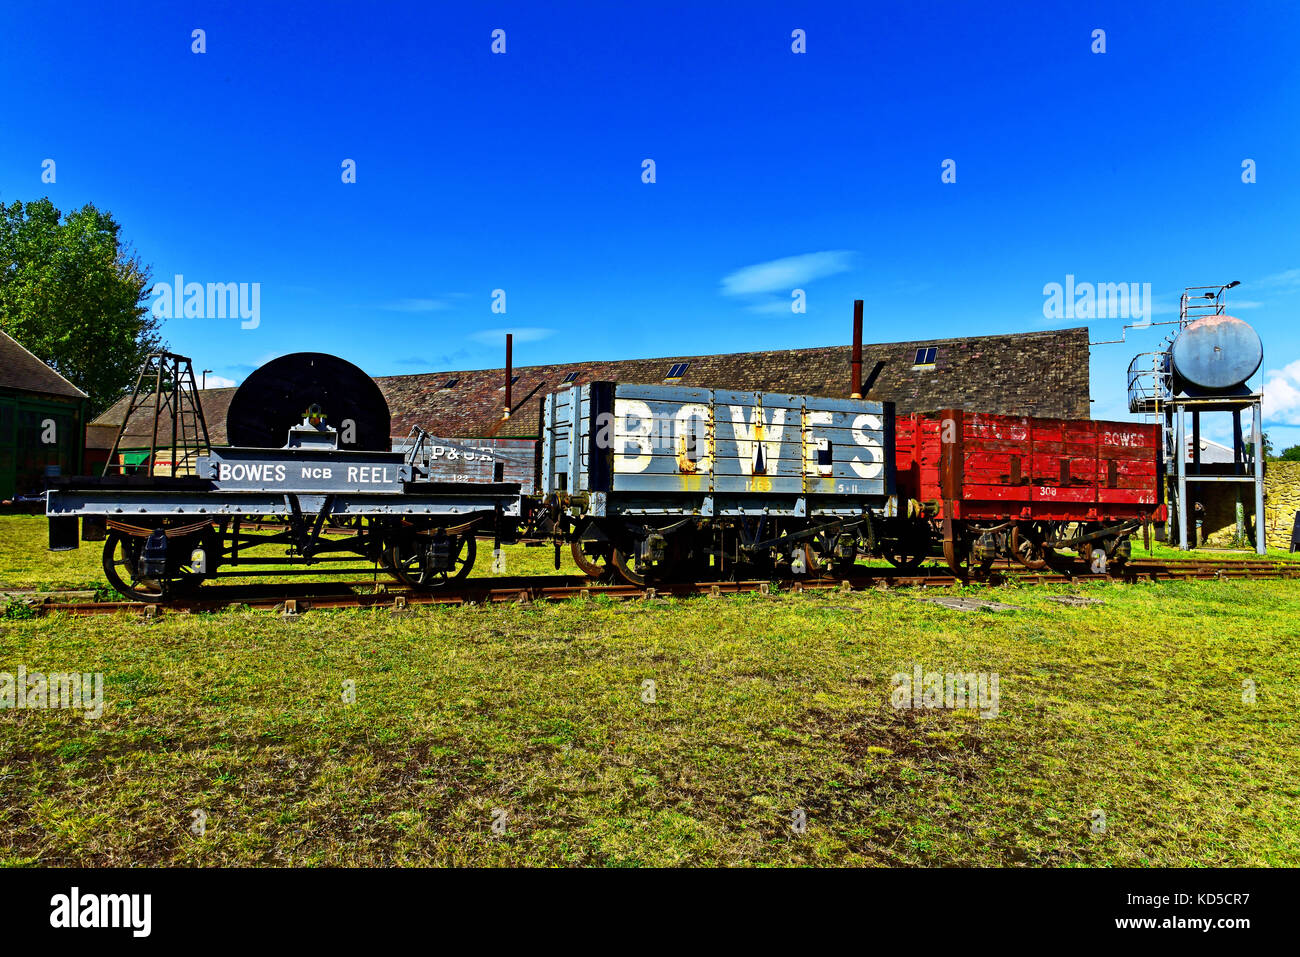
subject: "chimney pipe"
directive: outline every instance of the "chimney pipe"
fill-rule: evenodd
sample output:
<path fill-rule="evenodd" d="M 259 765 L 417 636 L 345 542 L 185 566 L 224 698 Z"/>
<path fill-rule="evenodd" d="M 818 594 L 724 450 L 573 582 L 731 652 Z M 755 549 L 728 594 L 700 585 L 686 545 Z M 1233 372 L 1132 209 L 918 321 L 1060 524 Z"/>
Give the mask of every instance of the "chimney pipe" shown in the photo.
<path fill-rule="evenodd" d="M 502 420 L 509 419 L 512 405 L 512 382 L 513 378 L 512 367 L 512 334 L 506 333 L 505 389 L 505 401 Z"/>
<path fill-rule="evenodd" d="M 851 366 L 852 370 L 851 389 L 851 399 L 861 399 L 862 347 L 863 300 L 859 299 L 854 301 L 854 317 Z"/>

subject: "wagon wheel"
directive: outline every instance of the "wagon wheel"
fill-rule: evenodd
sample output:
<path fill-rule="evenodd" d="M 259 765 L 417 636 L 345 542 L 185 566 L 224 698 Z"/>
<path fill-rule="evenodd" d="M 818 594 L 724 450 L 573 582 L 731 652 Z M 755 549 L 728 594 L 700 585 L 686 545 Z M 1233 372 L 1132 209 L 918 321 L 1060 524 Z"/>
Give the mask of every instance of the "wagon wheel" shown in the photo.
<path fill-rule="evenodd" d="M 165 581 L 140 579 L 136 576 L 145 539 L 109 529 L 103 549 L 102 566 L 109 583 L 117 592 L 130 599 L 145 602 L 161 600 L 165 594 Z"/>
<path fill-rule="evenodd" d="M 619 576 L 627 583 L 639 587 L 645 586 L 648 577 L 646 573 L 637 571 L 634 561 L 630 555 L 622 549 L 614 548 L 611 554 L 611 564 Z"/>
<path fill-rule="evenodd" d="M 1105 549 L 1110 563 L 1118 567 L 1122 566 L 1128 562 L 1131 554 L 1131 545 L 1129 541 L 1132 535 L 1126 534 L 1121 534 L 1107 540 Z"/>
<path fill-rule="evenodd" d="M 198 586 L 205 577 L 194 573 L 187 560 L 176 567 L 173 573 L 161 579 L 144 579 L 137 576 L 145 538 L 110 529 L 107 534 L 102 554 L 102 568 L 111 586 L 119 593 L 132 600 L 144 602 L 157 602 Z M 196 537 L 187 536 L 168 542 L 168 549 L 187 555 L 195 544 L 202 544 L 210 553 L 219 556 L 219 546 L 214 552 L 211 536 Z"/>
<path fill-rule="evenodd" d="M 390 546 L 387 553 L 387 563 L 389 568 L 402 583 L 414 589 L 428 589 L 442 587 L 453 581 L 459 581 L 468 576 L 474 564 L 476 553 L 476 540 L 473 534 L 452 536 L 453 569 L 437 570 L 432 568 L 431 546 L 427 541 L 427 536 L 416 536 L 401 543 Z"/>
<path fill-rule="evenodd" d="M 828 572 L 835 577 L 842 577 L 850 573 L 856 564 L 856 557 L 849 559 L 835 557 L 825 558 L 814 543 L 808 542 L 803 545 L 803 553 L 807 575 L 823 576 Z"/>
<path fill-rule="evenodd" d="M 963 581 L 974 579 L 978 580 L 987 577 L 994 562 L 994 557 L 978 562 L 972 561 L 972 540 L 965 530 L 944 535 L 943 550 L 945 560 L 955 576 Z"/>
<path fill-rule="evenodd" d="M 1079 558 L 1084 564 L 1088 572 L 1095 574 L 1103 574 L 1110 561 L 1102 542 L 1093 543 L 1089 542 L 1079 548 L 1078 552 Z"/>
<path fill-rule="evenodd" d="M 594 556 L 588 556 L 583 549 L 584 542 L 576 540 L 571 543 L 572 556 L 575 563 L 582 572 L 592 578 L 605 578 L 608 573 L 607 565 L 601 563 L 610 561 L 608 555 L 601 554 Z"/>
<path fill-rule="evenodd" d="M 1129 558 L 1128 550 L 1122 547 L 1129 537 L 1126 533 L 1107 537 L 1089 546 L 1088 555 L 1085 560 L 1089 566 L 1089 570 L 1096 574 L 1104 573 L 1111 568 L 1118 570 L 1125 565 Z"/>
<path fill-rule="evenodd" d="M 1052 549 L 1044 544 L 1046 530 L 1042 523 L 1015 523 L 1011 532 L 1011 553 L 1018 562 L 1027 568 L 1037 570 L 1048 568 L 1053 562 L 1055 555 Z"/>
<path fill-rule="evenodd" d="M 1060 524 L 1061 531 L 1057 534 L 1058 539 L 1076 537 L 1086 534 L 1091 529 L 1085 523 L 1079 522 Z M 1090 570 L 1094 551 L 1094 544 L 1090 542 L 1085 542 L 1073 548 L 1077 560 Z M 1053 550 L 1052 554 L 1057 556 L 1060 564 L 1068 564 L 1068 556 L 1061 556 Z"/>

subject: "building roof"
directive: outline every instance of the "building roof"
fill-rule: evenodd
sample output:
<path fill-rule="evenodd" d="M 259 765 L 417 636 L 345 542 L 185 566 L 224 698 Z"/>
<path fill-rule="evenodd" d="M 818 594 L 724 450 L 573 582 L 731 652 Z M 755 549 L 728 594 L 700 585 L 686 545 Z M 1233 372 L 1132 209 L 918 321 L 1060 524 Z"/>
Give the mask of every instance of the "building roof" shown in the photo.
<path fill-rule="evenodd" d="M 1232 448 L 1203 437 L 1200 440 L 1200 459 L 1203 464 L 1232 464 L 1235 460 L 1235 454 Z M 1189 463 L 1193 461 L 1194 453 L 1192 439 L 1188 438 L 1186 445 L 1186 459 Z M 1249 441 L 1246 446 L 1249 450 Z"/>
<path fill-rule="evenodd" d="M 199 390 L 199 402 L 203 412 L 211 443 L 218 446 L 228 444 L 226 433 L 226 413 L 236 388 Z M 129 404 L 130 396 L 124 396 L 88 425 L 86 448 L 111 449 Z M 123 448 L 148 448 L 152 439 L 153 407 L 146 403 L 132 418 L 122 444 Z M 169 445 L 171 440 L 170 418 L 166 416 L 159 424 L 158 439 L 159 445 Z"/>
<path fill-rule="evenodd" d="M 574 384 L 601 381 L 657 384 L 667 382 L 688 387 L 782 392 L 826 396 L 848 396 L 850 387 L 851 347 L 846 345 L 803 349 L 571 363 L 515 367 L 511 418 L 503 423 L 504 369 L 462 370 L 375 378 L 392 413 L 392 436 L 405 436 L 415 424 L 442 438 L 528 437 L 538 435 L 541 403 L 546 394 Z M 863 345 L 863 392 L 867 398 L 894 402 L 901 413 L 959 407 L 991 413 L 1089 419 L 1089 343 L 1086 327 L 1025 333 Z M 212 444 L 226 444 L 225 416 L 235 389 L 199 392 Z M 151 433 L 151 409 L 144 408 L 134 416 L 129 435 L 147 448 Z M 128 403 L 124 397 L 95 421 L 94 425 L 119 425 Z M 163 442 L 169 423 L 160 423 L 159 442 Z M 921 354 L 919 365 L 917 351 L 934 348 L 933 356 Z M 680 371 L 679 377 L 668 379 L 669 371 Z"/>
<path fill-rule="evenodd" d="M 78 399 L 86 398 L 86 394 L 7 334 L 0 330 L 0 387 L 22 392 Z"/>
<path fill-rule="evenodd" d="M 669 381 L 682 386 L 846 397 L 850 390 L 851 349 L 850 345 L 800 349 L 515 367 L 511 419 L 502 424 L 504 369 L 454 371 L 377 378 L 393 416 L 392 433 L 405 435 L 415 423 L 440 436 L 530 436 L 538 433 L 540 403 L 546 394 L 564 386 L 602 380 L 641 383 L 663 383 L 675 364 L 687 363 L 681 376 Z M 953 405 L 998 414 L 1026 414 L 1074 418 L 1090 418 L 1088 332 L 1083 327 L 1009 335 L 958 338 L 862 345 L 864 397 L 894 402 L 899 412 L 928 411 Z M 934 347 L 933 362 L 917 365 L 917 351 Z M 576 372 L 573 384 L 564 380 Z"/>

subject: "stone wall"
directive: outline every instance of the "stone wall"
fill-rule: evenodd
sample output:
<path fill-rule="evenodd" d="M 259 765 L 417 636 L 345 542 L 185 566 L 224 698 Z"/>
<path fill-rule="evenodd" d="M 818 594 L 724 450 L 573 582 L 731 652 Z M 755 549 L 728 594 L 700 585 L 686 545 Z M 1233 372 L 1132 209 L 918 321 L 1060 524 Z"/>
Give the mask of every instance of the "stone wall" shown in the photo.
<path fill-rule="evenodd" d="M 1200 517 L 1202 542 L 1212 547 L 1250 546 L 1254 544 L 1254 488 L 1251 484 L 1205 483 L 1198 489 L 1205 507 Z M 1300 509 L 1300 462 L 1269 461 L 1266 466 L 1265 493 L 1265 534 L 1269 547 L 1288 549 L 1295 515 Z M 1239 490 L 1242 497 L 1248 542 L 1237 542 L 1236 497 Z"/>
<path fill-rule="evenodd" d="M 1266 470 L 1266 537 L 1269 546 L 1284 549 L 1289 548 L 1290 538 L 1296 512 L 1300 510 L 1300 462 L 1269 461 Z"/>
<path fill-rule="evenodd" d="M 1254 488 L 1253 484 L 1223 483 L 1201 483 L 1196 490 L 1204 504 L 1204 510 L 1201 514 L 1201 533 L 1204 544 L 1211 547 L 1248 547 L 1254 544 Z M 1246 541 L 1239 541 L 1236 519 L 1237 494 L 1241 496 L 1244 516 Z M 1197 487 L 1189 482 L 1189 488 Z"/>

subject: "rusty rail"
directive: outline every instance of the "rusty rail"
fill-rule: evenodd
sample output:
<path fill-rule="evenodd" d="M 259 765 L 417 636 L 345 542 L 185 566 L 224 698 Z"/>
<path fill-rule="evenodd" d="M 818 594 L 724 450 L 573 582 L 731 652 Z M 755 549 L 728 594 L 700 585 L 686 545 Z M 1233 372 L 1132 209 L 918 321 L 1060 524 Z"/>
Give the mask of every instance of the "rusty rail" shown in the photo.
<path fill-rule="evenodd" d="M 237 605 L 292 614 L 312 609 L 379 608 L 400 611 L 423 605 L 501 604 L 602 598 L 619 599 L 730 595 L 744 593 L 792 593 L 826 590 L 859 591 L 874 589 L 952 587 L 967 583 L 941 570 L 904 574 L 891 569 L 868 569 L 844 578 L 829 577 L 776 580 L 666 582 L 644 587 L 604 583 L 576 576 L 558 576 L 468 580 L 451 589 L 420 593 L 389 584 L 370 594 L 288 588 L 282 585 L 218 586 L 200 596 L 175 599 L 163 605 L 123 601 L 105 602 L 47 602 L 34 606 L 41 614 L 61 612 L 77 615 L 111 614 L 126 611 L 154 617 L 162 612 L 189 613 L 217 611 Z M 981 584 L 989 586 L 1110 582 L 1246 579 L 1300 579 L 1300 565 L 1262 561 L 1196 561 L 1161 563 L 1138 560 L 1112 573 L 1097 574 L 1060 570 L 1033 571 L 1011 568 L 996 570 Z"/>

